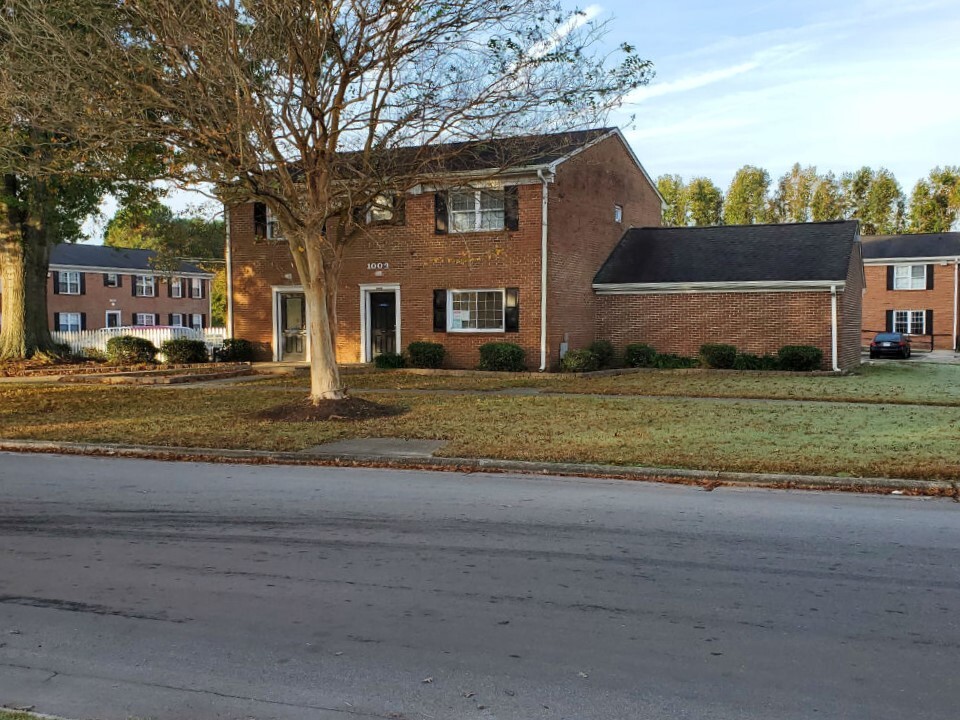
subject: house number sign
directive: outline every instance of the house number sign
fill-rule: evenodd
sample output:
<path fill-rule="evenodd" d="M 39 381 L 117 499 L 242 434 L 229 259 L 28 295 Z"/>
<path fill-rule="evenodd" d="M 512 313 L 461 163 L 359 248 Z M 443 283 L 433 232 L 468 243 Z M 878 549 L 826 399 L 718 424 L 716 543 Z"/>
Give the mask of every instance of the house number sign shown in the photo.
<path fill-rule="evenodd" d="M 367 264 L 367 270 L 388 270 L 390 266 L 388 262 L 372 262 Z"/>

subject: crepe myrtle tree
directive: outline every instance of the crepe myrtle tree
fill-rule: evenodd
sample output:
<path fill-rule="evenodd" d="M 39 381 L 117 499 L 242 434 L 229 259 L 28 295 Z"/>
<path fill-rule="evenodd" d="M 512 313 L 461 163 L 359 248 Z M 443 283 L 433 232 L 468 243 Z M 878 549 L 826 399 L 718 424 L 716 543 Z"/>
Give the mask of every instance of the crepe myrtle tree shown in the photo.
<path fill-rule="evenodd" d="M 312 400 L 345 397 L 335 359 L 337 281 L 347 244 L 365 231 L 362 219 L 370 205 L 432 179 L 463 156 L 480 153 L 490 139 L 567 130 L 601 122 L 629 91 L 649 81 L 653 69 L 630 45 L 605 43 L 607 27 L 580 11 L 569 12 L 551 0 L 150 0 L 6 0 L 0 25 L 18 47 L 17 72 L 34 78 L 38 93 L 56 93 L 71 100 L 38 120 L 100 136 L 108 144 L 159 136 L 178 154 L 177 179 L 215 183 L 225 203 L 257 201 L 266 205 L 278 222 L 306 295 Z M 524 143 L 503 145 L 490 173 L 523 162 Z M 103 22 L 79 21 L 98 16 Z"/>

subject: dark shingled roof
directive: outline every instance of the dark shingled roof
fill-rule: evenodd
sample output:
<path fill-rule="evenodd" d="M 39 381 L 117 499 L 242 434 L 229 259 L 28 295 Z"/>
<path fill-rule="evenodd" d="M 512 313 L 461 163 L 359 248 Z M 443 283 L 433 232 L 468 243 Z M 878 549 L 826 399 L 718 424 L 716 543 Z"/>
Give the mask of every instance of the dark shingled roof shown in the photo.
<path fill-rule="evenodd" d="M 863 237 L 863 255 L 865 259 L 900 258 L 924 258 L 960 256 L 960 232 L 946 232 L 942 233 L 867 236 Z"/>
<path fill-rule="evenodd" d="M 155 251 L 139 249 L 116 248 L 99 245 L 64 243 L 53 246 L 51 252 L 50 265 L 59 265 L 127 270 L 132 271 L 136 270 L 153 271 L 154 267 L 150 262 L 156 255 Z M 186 273 L 207 273 L 192 263 L 181 262 L 175 272 Z"/>
<path fill-rule="evenodd" d="M 594 284 L 797 281 L 842 281 L 846 279 L 852 251 L 858 236 L 858 225 L 855 220 L 820 223 L 672 228 L 645 227 L 628 230 L 595 277 Z"/>

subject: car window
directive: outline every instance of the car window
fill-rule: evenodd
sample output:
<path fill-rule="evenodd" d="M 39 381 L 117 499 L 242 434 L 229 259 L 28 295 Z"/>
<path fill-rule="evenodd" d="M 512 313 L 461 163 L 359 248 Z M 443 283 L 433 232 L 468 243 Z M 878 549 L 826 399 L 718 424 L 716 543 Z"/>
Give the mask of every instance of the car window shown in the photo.
<path fill-rule="evenodd" d="M 888 341 L 894 341 L 898 342 L 902 340 L 901 334 L 897 333 L 881 333 L 876 335 L 875 340 L 879 342 Z"/>

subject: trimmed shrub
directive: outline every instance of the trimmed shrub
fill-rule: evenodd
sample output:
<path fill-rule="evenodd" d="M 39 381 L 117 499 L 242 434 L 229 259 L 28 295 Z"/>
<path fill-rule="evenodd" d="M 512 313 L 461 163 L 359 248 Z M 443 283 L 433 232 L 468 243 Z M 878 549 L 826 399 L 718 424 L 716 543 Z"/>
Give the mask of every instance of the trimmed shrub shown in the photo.
<path fill-rule="evenodd" d="M 119 364 L 127 364 L 150 363 L 155 361 L 158 350 L 150 341 L 143 338 L 126 335 L 110 338 L 107 342 L 107 357 L 111 362 Z"/>
<path fill-rule="evenodd" d="M 651 345 L 640 343 L 626 345 L 624 356 L 624 361 L 626 366 L 635 368 L 646 367 L 653 367 L 657 354 L 655 349 Z"/>
<path fill-rule="evenodd" d="M 733 368 L 737 370 L 758 371 L 772 371 L 780 369 L 778 360 L 775 356 L 769 355 L 758 356 L 753 354 L 745 353 L 738 353 L 734 362 Z"/>
<path fill-rule="evenodd" d="M 492 342 L 481 345 L 479 349 L 480 357 L 479 370 L 496 371 L 519 372 L 526 370 L 524 349 L 514 343 L 502 342 Z"/>
<path fill-rule="evenodd" d="M 715 369 L 729 369 L 733 368 L 737 357 L 737 351 L 735 346 L 727 344 L 720 344 L 708 343 L 701 346 L 699 354 L 703 362 L 707 367 Z"/>
<path fill-rule="evenodd" d="M 423 341 L 416 341 L 408 345 L 407 352 L 411 366 L 415 368 L 429 368 L 433 369 L 441 367 L 445 356 L 445 349 L 443 345 L 439 343 Z"/>
<path fill-rule="evenodd" d="M 561 360 L 560 367 L 563 372 L 591 372 L 600 369 L 600 361 L 596 353 L 589 349 L 579 349 L 577 350 L 569 350 Z"/>
<path fill-rule="evenodd" d="M 163 342 L 160 347 L 160 351 L 164 356 L 168 364 L 184 364 L 205 363 L 209 359 L 206 345 L 203 341 L 189 338 L 173 338 Z"/>
<path fill-rule="evenodd" d="M 668 353 L 655 355 L 653 366 L 659 369 L 686 369 L 698 367 L 700 361 L 696 358 L 684 357 L 676 354 Z"/>
<path fill-rule="evenodd" d="M 821 369 L 823 359 L 823 352 L 815 346 L 803 345 L 791 345 L 780 348 L 777 355 L 780 369 L 791 371 L 812 371 Z"/>
<path fill-rule="evenodd" d="M 248 340 L 236 338 L 225 339 L 218 354 L 220 359 L 226 362 L 251 362 L 254 358 L 255 352 L 253 344 Z"/>
<path fill-rule="evenodd" d="M 403 356 L 397 353 L 388 353 L 390 352 L 377 355 L 374 359 L 374 364 L 377 369 L 397 369 L 405 367 L 405 362 Z"/>
<path fill-rule="evenodd" d="M 613 366 L 616 356 L 614 347 L 609 340 L 596 340 L 588 345 L 586 349 L 594 354 L 597 358 L 599 368 L 608 368 Z"/>

